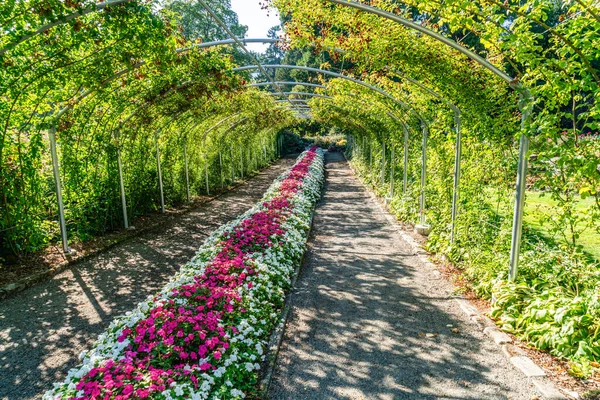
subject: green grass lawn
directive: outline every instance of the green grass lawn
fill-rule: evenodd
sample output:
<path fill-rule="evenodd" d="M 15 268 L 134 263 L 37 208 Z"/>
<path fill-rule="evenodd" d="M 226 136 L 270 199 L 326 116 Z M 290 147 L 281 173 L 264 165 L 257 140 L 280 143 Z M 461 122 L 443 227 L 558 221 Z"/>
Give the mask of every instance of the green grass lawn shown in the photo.
<path fill-rule="evenodd" d="M 528 225 L 549 237 L 551 236 L 549 229 L 548 223 L 544 224 L 542 223 L 546 216 L 552 215 L 556 202 L 552 200 L 549 194 L 544 195 L 539 192 L 527 192 L 524 222 Z M 600 261 L 600 234 L 593 229 L 588 229 L 581 234 L 578 243 L 584 248 L 582 249 Z M 576 210 L 584 210 L 594 203 L 594 199 L 590 197 L 583 200 L 579 199 L 576 204 Z M 554 238 L 560 240 L 560 238 Z"/>

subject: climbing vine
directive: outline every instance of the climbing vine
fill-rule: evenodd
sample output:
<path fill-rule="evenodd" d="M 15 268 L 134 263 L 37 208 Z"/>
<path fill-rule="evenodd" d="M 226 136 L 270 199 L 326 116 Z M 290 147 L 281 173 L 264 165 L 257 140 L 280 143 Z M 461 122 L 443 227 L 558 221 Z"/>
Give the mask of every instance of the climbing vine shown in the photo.
<path fill-rule="evenodd" d="M 430 250 L 444 254 L 461 268 L 477 294 L 496 298 L 493 315 L 505 330 L 515 333 L 537 347 L 573 361 L 571 371 L 576 376 L 591 376 L 600 357 L 600 317 L 597 294 L 600 287 L 596 256 L 581 249 L 581 238 L 585 233 L 600 232 L 600 159 L 598 85 L 600 29 L 597 7 L 581 1 L 444 1 L 366 1 L 361 2 L 413 21 L 460 43 L 513 77 L 512 87 L 519 83 L 530 90 L 534 98 L 531 124 L 521 129 L 518 96 L 507 83 L 467 57 L 437 41 L 385 18 L 326 1 L 272 0 L 285 20 L 285 31 L 293 49 L 311 48 L 316 54 L 325 53 L 345 67 L 343 73 L 380 87 L 400 102 L 363 90 L 351 82 L 330 81 L 323 92 L 333 98 L 311 100 L 315 119 L 335 124 L 348 134 L 348 155 L 361 175 L 387 201 L 400 220 L 416 224 L 423 216 L 433 229 L 427 243 Z M 535 195 L 551 199 L 553 209 L 539 227 L 525 226 L 520 276 L 516 282 L 508 282 L 508 271 L 518 139 L 524 133 L 531 139 L 529 189 Z M 460 110 L 463 140 L 462 174 L 455 242 L 451 242 L 451 212 L 456 136 L 454 130 L 453 106 Z M 428 130 L 425 208 L 420 208 L 423 125 Z M 408 144 L 407 186 L 404 190 L 404 125 L 409 131 Z"/>
<path fill-rule="evenodd" d="M 271 97 L 244 88 L 246 77 L 232 72 L 236 57 L 228 48 L 201 50 L 194 47 L 197 42 L 185 40 L 178 27 L 178 16 L 165 9 L 155 10 L 151 1 L 74 2 L 5 2 L 0 11 L 4 30 L 0 42 L 0 158 L 0 258 L 10 258 L 43 248 L 60 239 L 60 232 L 48 132 L 55 128 L 68 236 L 78 241 L 123 226 L 117 158 L 121 156 L 129 213 L 133 216 L 159 209 L 158 153 L 162 167 L 166 206 L 176 206 L 188 200 L 187 181 L 192 195 L 205 194 L 264 165 L 276 156 L 275 139 L 276 129 L 294 121 L 291 112 L 276 107 Z M 231 121 L 214 127 L 219 121 L 233 115 Z M 185 173 L 185 151 L 188 157 L 188 177 Z M 230 171 L 226 176 L 221 169 Z"/>

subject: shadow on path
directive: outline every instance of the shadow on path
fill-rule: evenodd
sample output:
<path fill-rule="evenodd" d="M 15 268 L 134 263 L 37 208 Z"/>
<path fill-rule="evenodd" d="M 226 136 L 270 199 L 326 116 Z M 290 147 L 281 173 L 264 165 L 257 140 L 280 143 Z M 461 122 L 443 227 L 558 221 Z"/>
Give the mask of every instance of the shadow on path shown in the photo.
<path fill-rule="evenodd" d="M 485 338 L 462 313 L 452 298 L 452 287 L 431 266 L 423 265 L 397 233 L 398 228 L 388 222 L 379 206 L 371 199 L 338 152 L 326 156 L 327 180 L 324 197 L 316 211 L 309 249 L 297 286 L 292 295 L 292 311 L 286 331 L 269 397 L 273 399 L 518 399 L 529 400 L 535 392 L 526 379 L 510 365 L 498 347 Z"/>
<path fill-rule="evenodd" d="M 101 254 L 68 269 L 49 280 L 36 285 L 13 297 L 0 302 L 0 399 L 30 399 L 39 397 L 56 382 L 64 379 L 69 369 L 77 365 L 80 352 L 89 348 L 98 335 L 103 332 L 114 318 L 130 310 L 140 301 L 159 290 L 180 267 L 191 259 L 206 237 L 217 227 L 244 212 L 256 203 L 277 176 L 293 164 L 294 158 L 286 158 L 268 168 L 245 184 L 207 204 L 175 219 L 172 223 L 121 244 Z"/>

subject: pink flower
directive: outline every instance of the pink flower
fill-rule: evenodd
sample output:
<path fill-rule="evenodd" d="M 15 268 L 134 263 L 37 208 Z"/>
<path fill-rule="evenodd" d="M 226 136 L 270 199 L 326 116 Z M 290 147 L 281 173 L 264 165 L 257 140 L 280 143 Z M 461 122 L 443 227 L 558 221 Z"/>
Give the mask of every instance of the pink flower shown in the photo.
<path fill-rule="evenodd" d="M 76 385 L 77 390 L 83 390 L 85 395 L 81 400 L 95 398 L 127 399 L 131 397 L 150 398 L 169 387 L 174 382 L 190 381 L 197 388 L 199 372 L 195 369 L 185 368 L 188 363 L 202 371 L 216 369 L 226 350 L 230 348 L 229 338 L 239 332 L 232 322 L 247 311 L 242 306 L 242 299 L 239 290 L 246 282 L 249 289 L 254 285 L 247 278 L 261 274 L 252 267 L 253 254 L 262 252 L 277 243 L 283 246 L 284 223 L 293 210 L 293 197 L 302 189 L 304 180 L 314 159 L 317 155 L 313 147 L 289 172 L 279 185 L 279 194 L 262 203 L 262 207 L 221 237 L 218 253 L 201 274 L 195 277 L 192 282 L 172 289 L 167 300 L 154 298 L 158 305 L 150 309 L 147 318 L 141 320 L 131 329 L 125 328 L 117 339 L 119 343 L 129 341 L 123 352 L 125 358 L 117 361 L 109 360 L 89 372 Z M 215 364 L 198 363 L 198 359 L 213 356 Z M 185 306 L 179 304 L 184 298 Z"/>

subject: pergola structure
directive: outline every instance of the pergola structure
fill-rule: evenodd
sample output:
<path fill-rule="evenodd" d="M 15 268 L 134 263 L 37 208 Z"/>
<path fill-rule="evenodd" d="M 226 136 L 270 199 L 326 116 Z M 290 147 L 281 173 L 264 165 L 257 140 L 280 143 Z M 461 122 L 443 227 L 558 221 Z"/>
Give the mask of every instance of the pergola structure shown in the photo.
<path fill-rule="evenodd" d="M 310 102 L 290 100 L 289 96 L 306 96 L 327 101 L 333 97 L 317 93 L 283 91 L 281 86 L 292 85 L 301 85 L 327 91 L 327 85 L 303 82 L 276 81 L 267 73 L 267 69 L 294 69 L 328 76 L 352 82 L 382 96 L 382 101 L 389 109 L 388 117 L 392 118 L 404 127 L 405 147 L 405 168 L 406 172 L 408 133 L 412 128 L 408 119 L 396 116 L 400 109 L 420 121 L 423 139 L 422 155 L 421 194 L 420 205 L 422 210 L 426 207 L 425 188 L 426 181 L 428 122 L 414 106 L 396 98 L 385 90 L 375 85 L 335 71 L 292 65 L 263 65 L 245 48 L 246 43 L 278 43 L 280 39 L 255 38 L 245 39 L 237 38 L 204 0 L 197 0 L 231 38 L 227 40 L 202 43 L 177 49 L 177 54 L 184 54 L 193 50 L 225 45 L 236 45 L 257 63 L 233 68 L 234 72 L 257 70 L 266 78 L 267 82 L 250 83 L 248 87 L 267 87 L 277 96 L 282 97 L 292 110 L 299 112 L 310 110 Z M 527 87 L 491 62 L 451 39 L 420 24 L 393 13 L 354 1 L 340 0 L 325 0 L 333 5 L 350 8 L 394 22 L 430 38 L 460 53 L 492 73 L 520 95 L 519 107 L 522 117 L 522 132 L 520 141 L 512 235 L 509 278 L 515 280 L 517 273 L 522 232 L 524 200 L 529 142 L 527 135 L 530 124 L 533 99 Z M 119 71 L 96 87 L 81 91 L 78 96 L 70 101 L 58 113 L 44 116 L 51 119 L 49 135 L 62 240 L 65 252 L 69 251 L 60 177 L 60 165 L 56 149 L 56 129 L 61 122 L 61 118 L 86 98 L 113 82 L 145 64 L 145 60 L 139 60 L 128 68 Z M 454 114 L 456 138 L 451 241 L 455 240 L 455 225 L 459 209 L 462 146 L 461 137 L 461 110 L 453 102 L 423 83 L 400 71 L 390 71 L 392 75 L 407 83 L 416 87 L 448 106 Z M 100 3 L 80 10 L 51 23 L 39 27 L 30 33 L 0 48 L 0 56 L 31 39 L 80 16 L 102 11 L 116 5 L 127 3 L 133 0 L 114 0 Z M 125 226 L 129 227 L 121 161 L 119 157 L 118 163 L 123 212 Z M 161 128 L 156 130 L 158 169 L 161 192 L 161 208 L 164 212 L 164 199 L 158 140 Z M 113 129 L 117 138 L 123 125 L 137 114 L 137 110 L 122 121 L 119 128 Z M 188 198 L 189 192 L 187 152 L 185 157 Z M 220 121 L 208 130 L 205 135 L 220 127 L 224 121 Z M 183 82 L 174 92 L 194 82 Z M 232 127 L 242 123 L 243 119 L 235 123 Z M 407 184 L 405 171 L 404 190 Z M 307 103 L 308 108 L 297 103 Z M 153 106 L 151 100 L 146 107 Z M 425 223 L 423 212 L 421 222 Z M 179 118 L 179 113 L 171 121 Z M 224 119 L 234 118 L 237 114 Z"/>

